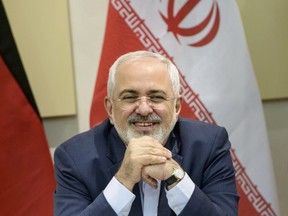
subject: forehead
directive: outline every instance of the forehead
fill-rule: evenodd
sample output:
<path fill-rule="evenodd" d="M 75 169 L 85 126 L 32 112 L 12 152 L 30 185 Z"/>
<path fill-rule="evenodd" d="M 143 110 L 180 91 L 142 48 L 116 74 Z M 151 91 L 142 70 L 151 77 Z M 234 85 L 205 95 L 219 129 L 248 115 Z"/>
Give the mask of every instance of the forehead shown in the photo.
<path fill-rule="evenodd" d="M 137 69 L 146 67 L 145 68 L 145 69 L 150 68 L 156 68 L 160 69 L 162 67 L 163 70 L 165 66 L 166 68 L 166 64 L 158 59 L 159 58 L 148 56 L 140 56 L 138 57 L 132 57 L 120 63 L 118 67 L 118 71 L 121 71 L 129 69 L 134 68 L 136 67 Z"/>
<path fill-rule="evenodd" d="M 143 92 L 159 90 L 167 92 L 172 91 L 172 87 L 167 67 L 167 65 L 158 59 L 151 57 L 142 57 L 135 60 L 129 60 L 122 63 L 119 66 L 115 75 L 115 91 L 120 92 L 124 89 L 132 89 L 138 92 Z"/>

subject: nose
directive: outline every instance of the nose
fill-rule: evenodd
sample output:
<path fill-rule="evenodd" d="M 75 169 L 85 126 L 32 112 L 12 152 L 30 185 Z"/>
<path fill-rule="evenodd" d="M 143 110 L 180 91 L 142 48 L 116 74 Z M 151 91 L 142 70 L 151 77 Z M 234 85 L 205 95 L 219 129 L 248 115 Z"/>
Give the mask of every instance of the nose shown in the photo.
<path fill-rule="evenodd" d="M 153 112 L 153 110 L 150 104 L 149 103 L 148 99 L 145 97 L 141 97 L 137 105 L 137 107 L 135 111 L 138 115 L 139 114 L 143 116 L 146 116 Z"/>

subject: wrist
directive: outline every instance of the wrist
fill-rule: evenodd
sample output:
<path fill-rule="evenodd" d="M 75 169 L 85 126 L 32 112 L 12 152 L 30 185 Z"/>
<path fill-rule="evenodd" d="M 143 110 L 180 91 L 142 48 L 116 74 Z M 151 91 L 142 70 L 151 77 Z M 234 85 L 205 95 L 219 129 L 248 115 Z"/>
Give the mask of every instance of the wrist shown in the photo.
<path fill-rule="evenodd" d="M 126 178 L 121 175 L 122 174 L 116 173 L 115 176 L 116 179 L 124 186 L 129 190 L 132 192 L 133 190 L 133 186 L 134 188 L 135 183 L 132 182 L 128 179 L 130 178 Z"/>
<path fill-rule="evenodd" d="M 167 190 L 169 190 L 175 186 L 183 179 L 185 175 L 185 171 L 180 167 L 176 168 L 174 168 L 172 173 L 170 177 L 167 178 L 164 182 L 165 182 L 165 186 Z"/>

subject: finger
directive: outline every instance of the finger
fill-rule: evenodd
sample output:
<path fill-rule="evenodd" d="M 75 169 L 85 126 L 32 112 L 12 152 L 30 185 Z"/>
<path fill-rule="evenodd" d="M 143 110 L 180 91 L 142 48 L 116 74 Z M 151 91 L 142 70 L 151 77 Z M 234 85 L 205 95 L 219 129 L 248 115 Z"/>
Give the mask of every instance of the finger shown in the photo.
<path fill-rule="evenodd" d="M 158 184 L 156 179 L 152 178 L 144 173 L 143 171 L 142 174 L 142 178 L 144 182 L 152 187 L 152 188 L 157 189 Z"/>
<path fill-rule="evenodd" d="M 128 148 L 130 147 L 131 149 L 145 152 L 155 155 L 163 156 L 168 158 L 172 158 L 172 153 L 155 139 L 151 137 L 147 136 L 144 136 L 140 138 L 134 138 L 128 146 Z"/>
<path fill-rule="evenodd" d="M 137 157 L 137 161 L 143 166 L 150 165 L 161 164 L 166 162 L 167 160 L 167 158 L 162 156 L 148 155 L 141 155 Z"/>
<path fill-rule="evenodd" d="M 172 158 L 172 154 L 171 151 L 167 150 L 169 149 L 164 148 L 158 149 L 160 148 L 150 147 L 146 147 L 145 153 L 149 155 L 162 156 L 167 158 L 168 159 Z"/>
<path fill-rule="evenodd" d="M 150 143 L 146 143 L 141 145 L 135 146 L 134 146 L 129 149 L 130 151 L 140 155 L 143 154 L 155 155 L 166 157 L 168 159 L 172 158 L 172 154 L 171 151 L 166 148 L 162 146 L 155 146 Z"/>

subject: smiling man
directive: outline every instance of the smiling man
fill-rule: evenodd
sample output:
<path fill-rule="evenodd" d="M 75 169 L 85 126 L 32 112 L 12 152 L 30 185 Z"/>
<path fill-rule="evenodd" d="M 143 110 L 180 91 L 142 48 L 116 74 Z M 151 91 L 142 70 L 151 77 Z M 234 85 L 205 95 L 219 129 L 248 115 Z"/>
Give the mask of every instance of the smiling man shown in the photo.
<path fill-rule="evenodd" d="M 238 198 L 235 181 L 235 174 L 229 150 L 231 146 L 225 128 L 179 117 L 181 102 L 179 75 L 176 67 L 167 59 L 161 55 L 146 51 L 138 51 L 122 55 L 110 68 L 105 101 L 105 106 L 109 119 L 88 131 L 78 135 L 59 146 L 55 152 L 55 172 L 57 183 L 55 194 L 55 215 L 69 216 L 76 215 L 131 215 L 135 216 L 172 215 L 237 215 L 238 205 Z"/>

